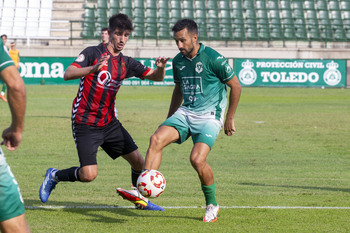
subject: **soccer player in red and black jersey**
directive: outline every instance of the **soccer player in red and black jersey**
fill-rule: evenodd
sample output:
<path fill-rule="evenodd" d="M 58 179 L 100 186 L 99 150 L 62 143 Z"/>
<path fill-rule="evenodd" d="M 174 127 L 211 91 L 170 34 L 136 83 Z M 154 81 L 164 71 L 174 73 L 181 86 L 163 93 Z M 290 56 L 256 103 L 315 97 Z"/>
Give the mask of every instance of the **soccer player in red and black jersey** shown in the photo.
<path fill-rule="evenodd" d="M 82 51 L 75 61 L 65 70 L 64 79 L 67 80 L 80 79 L 80 83 L 77 95 L 73 101 L 72 112 L 72 130 L 80 162 L 80 166 L 61 170 L 50 168 L 46 171 L 45 179 L 40 188 L 39 195 L 42 202 L 46 202 L 58 182 L 68 181 L 72 182 L 76 181 L 87 182 L 93 181 L 97 175 L 97 163 L 96 156 L 99 145 L 113 160 L 121 156 L 131 164 L 132 176 L 132 184 L 136 188 L 136 181 L 144 166 L 144 159 L 141 155 L 136 144 L 132 138 L 116 117 L 114 112 L 115 98 L 123 80 L 133 76 L 154 81 L 163 81 L 165 74 L 165 67 L 169 58 L 160 57 L 156 59 L 156 64 L 157 68 L 153 70 L 130 57 L 124 56 L 121 52 L 126 44 L 133 29 L 132 22 L 126 14 L 115 14 L 109 20 L 109 27 L 110 41 L 107 45 L 102 43 L 97 46 L 88 47 Z M 152 203 L 140 195 L 137 190 L 128 191 L 120 189 L 118 193 L 133 202 L 137 208 L 151 210 L 163 210 L 162 208 Z"/>

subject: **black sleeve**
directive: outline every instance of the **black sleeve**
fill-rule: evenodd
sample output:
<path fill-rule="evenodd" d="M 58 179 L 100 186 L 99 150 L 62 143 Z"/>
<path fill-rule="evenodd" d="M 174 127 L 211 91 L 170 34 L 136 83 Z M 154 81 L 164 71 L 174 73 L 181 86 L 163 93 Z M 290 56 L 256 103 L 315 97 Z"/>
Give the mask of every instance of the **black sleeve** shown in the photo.
<path fill-rule="evenodd" d="M 128 78 L 131 77 L 137 77 L 142 78 L 147 74 L 150 69 L 150 68 L 144 65 L 140 62 L 130 57 L 128 57 L 127 62 L 128 70 L 127 68 L 127 73 L 126 77 Z"/>
<path fill-rule="evenodd" d="M 93 47 L 88 47 L 83 50 L 72 64 L 78 67 L 86 67 L 92 65 L 92 64 L 94 61 L 95 57 L 94 53 L 96 49 Z"/>

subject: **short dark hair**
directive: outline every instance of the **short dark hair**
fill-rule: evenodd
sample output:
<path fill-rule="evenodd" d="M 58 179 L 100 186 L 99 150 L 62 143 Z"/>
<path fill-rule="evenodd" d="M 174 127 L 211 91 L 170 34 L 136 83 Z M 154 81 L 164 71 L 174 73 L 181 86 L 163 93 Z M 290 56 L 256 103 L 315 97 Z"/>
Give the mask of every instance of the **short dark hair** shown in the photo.
<path fill-rule="evenodd" d="M 187 28 L 188 31 L 195 34 L 198 34 L 198 27 L 195 21 L 190 19 L 179 19 L 175 24 L 172 29 L 173 32 L 175 33 L 184 29 Z"/>
<path fill-rule="evenodd" d="M 101 29 L 101 32 L 106 31 L 110 30 L 108 29 L 110 28 L 105 27 Z"/>
<path fill-rule="evenodd" d="M 117 28 L 124 31 L 124 30 L 128 30 L 133 31 L 133 25 L 131 20 L 127 15 L 120 13 L 119 13 L 110 17 L 109 22 L 109 28 L 112 32 Z"/>
<path fill-rule="evenodd" d="M 2 39 L 3 37 L 7 38 L 7 35 L 6 34 L 2 34 L 1 37 Z"/>

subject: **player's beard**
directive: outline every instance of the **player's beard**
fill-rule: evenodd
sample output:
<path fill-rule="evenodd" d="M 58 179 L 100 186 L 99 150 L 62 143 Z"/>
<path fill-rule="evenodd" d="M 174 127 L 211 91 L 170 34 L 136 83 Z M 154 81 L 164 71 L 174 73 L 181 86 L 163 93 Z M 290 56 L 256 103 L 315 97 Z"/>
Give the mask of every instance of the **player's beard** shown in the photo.
<path fill-rule="evenodd" d="M 191 38 L 191 41 L 192 47 L 188 49 L 184 49 L 184 48 L 179 51 L 184 55 L 184 56 L 189 57 L 189 55 L 193 52 L 194 48 L 195 47 L 193 42 Z"/>

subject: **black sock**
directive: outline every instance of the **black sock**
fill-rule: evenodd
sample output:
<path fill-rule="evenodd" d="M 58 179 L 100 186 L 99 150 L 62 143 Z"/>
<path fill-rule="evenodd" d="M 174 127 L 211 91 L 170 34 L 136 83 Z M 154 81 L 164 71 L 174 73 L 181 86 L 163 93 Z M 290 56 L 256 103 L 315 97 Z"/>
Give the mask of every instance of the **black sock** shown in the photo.
<path fill-rule="evenodd" d="M 58 181 L 69 181 L 71 182 L 80 181 L 79 175 L 78 170 L 79 172 L 79 167 L 73 167 L 66 169 L 57 171 L 55 175 L 55 179 Z"/>
<path fill-rule="evenodd" d="M 131 178 L 132 176 L 132 185 L 135 187 L 137 187 L 137 180 L 142 171 L 137 171 L 132 168 L 131 169 L 132 173 Z"/>

